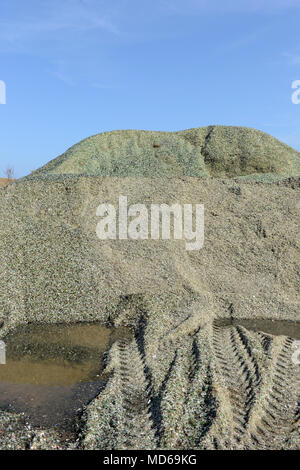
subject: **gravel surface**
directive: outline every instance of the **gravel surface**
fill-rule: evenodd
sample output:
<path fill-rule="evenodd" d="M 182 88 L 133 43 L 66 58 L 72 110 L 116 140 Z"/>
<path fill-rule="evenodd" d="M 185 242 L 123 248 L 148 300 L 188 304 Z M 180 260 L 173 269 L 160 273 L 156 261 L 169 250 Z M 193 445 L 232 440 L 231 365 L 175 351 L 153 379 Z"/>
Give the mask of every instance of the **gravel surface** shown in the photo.
<path fill-rule="evenodd" d="M 220 328 L 213 321 L 222 318 L 259 318 L 299 321 L 299 265 L 300 154 L 272 137 L 252 129 L 216 126 L 177 132 L 116 131 L 91 137 L 81 142 L 40 169 L 0 190 L 0 274 L 1 284 L 0 307 L 0 339 L 14 327 L 31 322 L 55 323 L 97 321 L 113 326 L 130 325 L 136 333 L 133 341 L 116 342 L 110 351 L 107 363 L 108 384 L 104 391 L 89 405 L 80 422 L 77 443 L 75 439 L 66 446 L 83 448 L 299 448 L 299 436 L 295 431 L 299 422 L 299 392 L 298 371 L 291 362 L 292 343 L 287 337 L 264 335 L 237 326 Z M 128 196 L 128 204 L 175 203 L 205 204 L 205 244 L 200 251 L 186 251 L 184 240 L 99 240 L 96 235 L 96 209 L 102 202 L 118 205 L 119 194 Z M 60 439 L 54 432 L 49 443 L 25 433 L 25 439 L 15 431 L 9 437 L 5 426 L 0 441 L 2 448 L 43 447 L 63 446 Z M 281 376 L 279 391 L 275 381 Z M 128 402 L 129 389 L 135 391 Z"/>

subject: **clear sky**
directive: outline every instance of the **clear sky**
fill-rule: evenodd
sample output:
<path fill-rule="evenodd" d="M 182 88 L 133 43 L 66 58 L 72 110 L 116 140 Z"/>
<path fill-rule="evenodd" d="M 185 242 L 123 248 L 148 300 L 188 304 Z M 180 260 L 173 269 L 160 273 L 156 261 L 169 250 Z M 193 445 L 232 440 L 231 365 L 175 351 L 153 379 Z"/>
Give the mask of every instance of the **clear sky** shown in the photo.
<path fill-rule="evenodd" d="M 249 126 L 265 131 L 300 150 L 300 106 L 292 103 L 292 82 L 300 79 L 300 0 L 39 0 L 0 0 L 0 78 L 6 85 L 6 104 L 0 104 L 0 171 L 10 164 L 14 166 L 17 177 L 21 177 L 55 157 L 80 140 L 95 133 L 118 129 L 139 129 L 172 131 L 215 124 Z"/>

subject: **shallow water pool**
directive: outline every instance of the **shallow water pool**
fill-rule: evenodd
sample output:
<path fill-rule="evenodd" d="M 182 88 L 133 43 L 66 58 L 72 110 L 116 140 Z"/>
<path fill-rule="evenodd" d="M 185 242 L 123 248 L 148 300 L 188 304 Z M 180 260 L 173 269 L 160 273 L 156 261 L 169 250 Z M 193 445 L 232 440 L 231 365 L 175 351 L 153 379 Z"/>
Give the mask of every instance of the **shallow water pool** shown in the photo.
<path fill-rule="evenodd" d="M 240 325 L 250 330 L 258 332 L 263 332 L 271 335 L 278 336 L 282 335 L 290 337 L 294 339 L 300 340 L 300 322 L 285 321 L 281 320 L 263 319 L 247 319 L 227 318 L 225 319 L 219 319 L 215 320 L 215 324 L 221 326 L 236 326 Z"/>
<path fill-rule="evenodd" d="M 6 364 L 0 364 L 0 409 L 15 412 L 24 412 L 28 418 L 28 422 L 34 426 L 67 428 L 71 426 L 77 413 L 99 393 L 105 384 L 105 380 L 102 374 L 103 370 L 103 354 L 116 339 L 128 339 L 132 337 L 132 333 L 128 328 L 109 329 L 98 323 L 79 323 L 77 324 L 31 324 L 17 328 L 4 338 L 6 349 Z"/>

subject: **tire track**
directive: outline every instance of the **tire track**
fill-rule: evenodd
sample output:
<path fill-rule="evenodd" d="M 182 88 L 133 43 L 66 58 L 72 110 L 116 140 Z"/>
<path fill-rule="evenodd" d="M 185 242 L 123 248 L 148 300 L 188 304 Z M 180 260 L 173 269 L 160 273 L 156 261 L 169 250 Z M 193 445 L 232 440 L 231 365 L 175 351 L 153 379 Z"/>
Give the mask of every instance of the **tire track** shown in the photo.
<path fill-rule="evenodd" d="M 233 425 L 226 440 L 223 445 L 227 448 L 240 448 L 243 443 L 243 438 L 247 430 L 249 420 L 258 392 L 260 381 L 260 374 L 257 362 L 253 355 L 251 347 L 247 338 L 247 334 L 245 329 L 241 327 L 223 327 L 213 324 L 213 346 L 218 365 L 219 371 L 223 377 L 224 382 L 227 389 L 229 398 Z M 221 447 L 219 442 L 218 447 Z"/>
<path fill-rule="evenodd" d="M 177 344 L 174 366 L 170 372 L 167 385 L 162 395 L 161 405 L 163 420 L 163 436 L 161 442 L 162 448 L 171 449 L 198 449 L 202 447 L 202 441 L 209 431 L 215 416 L 215 399 L 212 387 L 212 376 L 211 372 L 209 348 L 206 339 L 203 343 L 201 335 L 195 334 L 183 339 Z"/>
<path fill-rule="evenodd" d="M 111 373 L 107 387 L 95 402 L 95 413 L 91 408 L 90 417 L 98 431 L 86 439 L 89 448 L 142 449 L 300 449 L 299 429 L 300 419 L 300 368 L 292 363 L 292 339 L 282 336 L 275 337 L 264 333 L 252 332 L 241 326 L 228 326 L 211 323 L 198 332 L 179 338 L 168 346 L 168 355 L 155 389 L 152 382 L 154 368 L 150 369 L 146 357 L 141 328 L 133 340 L 120 340 L 114 343 L 108 354 L 107 373 Z M 95 434 L 99 436 L 96 441 L 91 440 Z"/>
<path fill-rule="evenodd" d="M 299 425 L 299 371 L 293 364 L 291 359 L 292 353 L 292 347 L 293 340 L 287 337 L 277 338 L 278 347 L 275 345 L 273 353 L 275 364 L 271 372 L 271 382 L 266 394 L 266 398 L 259 414 L 260 416 L 255 430 L 251 435 L 253 445 L 260 448 L 266 448 L 281 449 L 292 447 L 296 444 L 300 448 L 300 442 L 298 429 Z"/>
<path fill-rule="evenodd" d="M 119 358 L 119 368 L 115 371 L 120 377 L 120 392 L 122 396 L 123 414 L 122 420 L 124 424 L 124 437 L 121 441 L 121 448 L 128 449 L 154 449 L 157 445 L 150 406 L 151 398 L 149 392 L 149 385 L 144 372 L 144 364 L 135 340 L 131 341 L 118 341 L 117 347 Z"/>

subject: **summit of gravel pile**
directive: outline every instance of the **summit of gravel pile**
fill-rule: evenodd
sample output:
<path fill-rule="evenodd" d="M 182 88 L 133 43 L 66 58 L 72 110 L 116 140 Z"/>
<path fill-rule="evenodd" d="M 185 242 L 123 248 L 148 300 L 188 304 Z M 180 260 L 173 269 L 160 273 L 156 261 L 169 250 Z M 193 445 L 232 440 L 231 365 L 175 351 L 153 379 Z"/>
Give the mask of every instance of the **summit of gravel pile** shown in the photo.
<path fill-rule="evenodd" d="M 205 176 L 224 177 L 244 176 L 255 174 L 266 174 L 295 176 L 300 174 L 300 153 L 267 134 L 254 129 L 230 126 L 209 126 L 174 132 L 161 132 L 138 130 L 124 130 L 101 133 L 88 138 L 75 145 L 62 154 L 34 172 L 31 176 L 60 175 L 72 175 L 109 176 L 123 177 L 130 176 L 144 177 L 167 176 L 192 176 L 201 177 Z"/>

